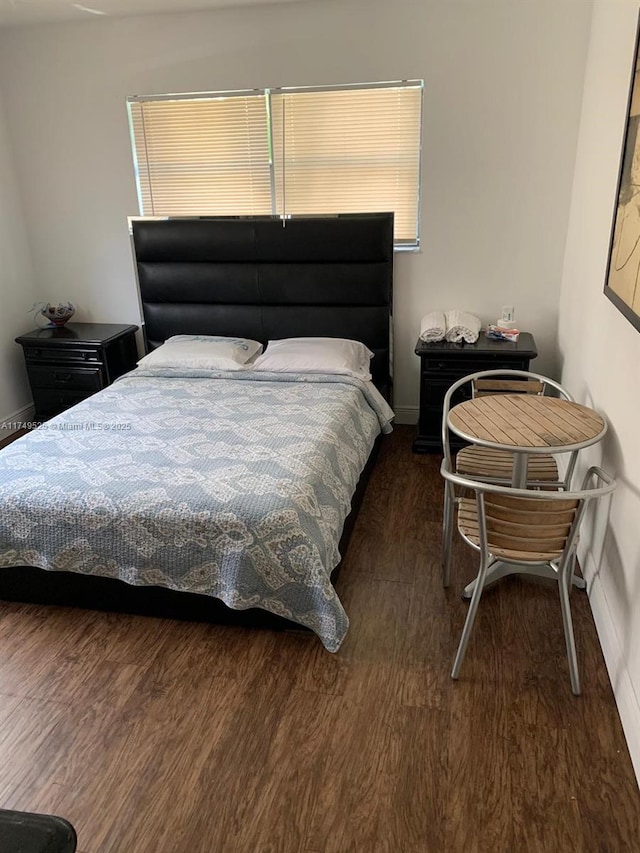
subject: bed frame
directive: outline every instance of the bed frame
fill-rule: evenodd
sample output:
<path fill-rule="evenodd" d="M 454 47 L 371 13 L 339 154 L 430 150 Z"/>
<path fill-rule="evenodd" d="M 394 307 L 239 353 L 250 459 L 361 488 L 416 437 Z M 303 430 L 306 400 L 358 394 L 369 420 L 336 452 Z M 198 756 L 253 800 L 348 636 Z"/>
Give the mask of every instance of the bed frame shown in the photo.
<path fill-rule="evenodd" d="M 343 337 L 361 341 L 374 352 L 371 369 L 374 384 L 392 402 L 391 333 L 393 258 L 393 214 L 373 213 L 281 220 L 273 217 L 130 219 L 132 240 L 146 349 L 154 349 L 174 334 L 207 334 L 245 337 L 260 341 L 299 336 Z M 0 570 L 0 599 L 73 606 L 256 627 L 304 629 L 300 625 L 258 609 L 239 611 L 231 609 L 215 598 L 156 587 L 135 587 L 114 579 L 21 567 Z M 379 445 L 377 441 L 357 487 L 338 547 L 344 556 Z M 339 565 L 331 575 L 336 581 Z"/>

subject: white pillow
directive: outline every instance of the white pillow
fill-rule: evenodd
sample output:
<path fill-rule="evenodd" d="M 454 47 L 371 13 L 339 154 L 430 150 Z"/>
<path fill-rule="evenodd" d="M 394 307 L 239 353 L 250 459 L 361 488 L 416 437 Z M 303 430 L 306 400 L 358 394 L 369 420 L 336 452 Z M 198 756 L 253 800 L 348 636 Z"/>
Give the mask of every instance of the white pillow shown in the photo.
<path fill-rule="evenodd" d="M 230 370 L 247 370 L 252 366 L 249 362 L 262 351 L 262 344 L 249 339 L 217 336 L 191 335 L 178 335 L 170 338 L 162 345 L 138 361 L 138 365 L 142 367 L 191 368 Z"/>
<path fill-rule="evenodd" d="M 253 366 L 257 371 L 317 373 L 349 375 L 366 381 L 371 379 L 369 368 L 370 360 L 374 354 L 362 343 L 347 339 L 315 337 L 307 337 L 269 341 L 265 352 L 257 358 Z"/>

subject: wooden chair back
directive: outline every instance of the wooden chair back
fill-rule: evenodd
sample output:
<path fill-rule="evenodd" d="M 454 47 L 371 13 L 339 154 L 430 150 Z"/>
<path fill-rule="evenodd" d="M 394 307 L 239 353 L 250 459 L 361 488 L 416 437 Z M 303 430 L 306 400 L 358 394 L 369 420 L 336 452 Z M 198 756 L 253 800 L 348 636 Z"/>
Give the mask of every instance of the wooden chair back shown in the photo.
<path fill-rule="evenodd" d="M 476 397 L 500 394 L 510 394 L 521 393 L 539 395 L 543 395 L 545 388 L 544 382 L 537 380 L 510 380 L 496 378 L 492 379 L 477 379 L 472 382 L 472 394 L 474 398 Z"/>
<path fill-rule="evenodd" d="M 485 494 L 484 508 L 487 531 L 488 550 L 496 556 L 506 560 L 516 559 L 520 562 L 537 562 L 557 559 L 565 549 L 578 506 L 578 500 L 574 499 L 558 501 L 512 498 L 503 495 Z"/>
<path fill-rule="evenodd" d="M 574 544 L 575 537 L 587 502 L 610 492 L 615 488 L 615 482 L 608 474 L 595 467 L 590 468 L 579 491 L 545 491 L 526 489 L 514 489 L 494 484 L 479 482 L 453 474 L 444 460 L 442 467 L 443 476 L 476 496 L 461 498 L 458 514 L 458 526 L 461 534 L 472 546 L 506 562 L 529 563 L 545 563 L 565 557 Z"/>

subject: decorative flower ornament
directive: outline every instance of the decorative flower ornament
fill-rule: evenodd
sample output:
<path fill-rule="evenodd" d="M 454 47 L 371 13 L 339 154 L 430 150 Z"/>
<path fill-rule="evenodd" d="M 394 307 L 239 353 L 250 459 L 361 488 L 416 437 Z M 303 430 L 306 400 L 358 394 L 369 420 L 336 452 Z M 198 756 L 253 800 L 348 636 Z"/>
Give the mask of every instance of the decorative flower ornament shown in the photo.
<path fill-rule="evenodd" d="M 31 307 L 30 312 L 34 312 L 34 320 L 38 326 L 42 324 L 38 322 L 39 316 L 45 317 L 48 322 L 47 325 L 58 327 L 63 326 L 75 313 L 75 306 L 70 302 L 54 305 L 50 303 L 38 302 Z"/>

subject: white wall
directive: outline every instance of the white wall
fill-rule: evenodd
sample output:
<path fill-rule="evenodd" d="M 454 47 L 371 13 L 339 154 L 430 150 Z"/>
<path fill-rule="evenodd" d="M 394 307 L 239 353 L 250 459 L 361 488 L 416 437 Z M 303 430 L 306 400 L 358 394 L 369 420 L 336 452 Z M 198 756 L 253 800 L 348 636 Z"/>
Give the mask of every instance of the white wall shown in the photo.
<path fill-rule="evenodd" d="M 5 117 L 0 98 L 0 335 L 0 439 L 13 430 L 6 424 L 15 420 L 20 421 L 27 419 L 30 414 L 31 395 L 29 390 L 21 347 L 13 341 L 15 337 L 33 327 L 33 317 L 27 312 L 35 300 L 34 290 L 20 196 L 15 178 L 14 166 L 8 141 Z"/>
<path fill-rule="evenodd" d="M 587 455 L 590 462 L 599 462 L 618 478 L 619 486 L 612 500 L 608 527 L 603 530 L 601 517 L 593 527 L 586 526 L 582 540 L 582 561 L 589 582 L 591 604 L 636 772 L 640 776 L 640 334 L 602 293 L 605 277 L 633 55 L 638 5 L 637 0 L 597 0 L 594 10 L 567 243 L 561 291 L 559 335 L 563 382 L 582 401 L 605 413 L 611 426 L 604 443 Z"/>
<path fill-rule="evenodd" d="M 431 309 L 456 307 L 474 311 L 486 322 L 496 319 L 503 303 L 515 304 L 520 327 L 534 332 L 541 355 L 534 365 L 544 372 L 557 373 L 556 333 L 559 290 L 591 9 L 588 0 L 393 0 L 314 0 L 310 2 L 125 19 L 92 19 L 86 22 L 3 31 L 0 36 L 0 85 L 4 92 L 21 188 L 24 196 L 36 278 L 43 301 L 71 300 L 79 305 L 78 319 L 139 322 L 125 218 L 137 210 L 124 98 L 132 94 L 424 78 L 423 252 L 396 257 L 396 407 L 406 416 L 418 401 L 418 361 L 413 352 L 421 315 Z"/>

